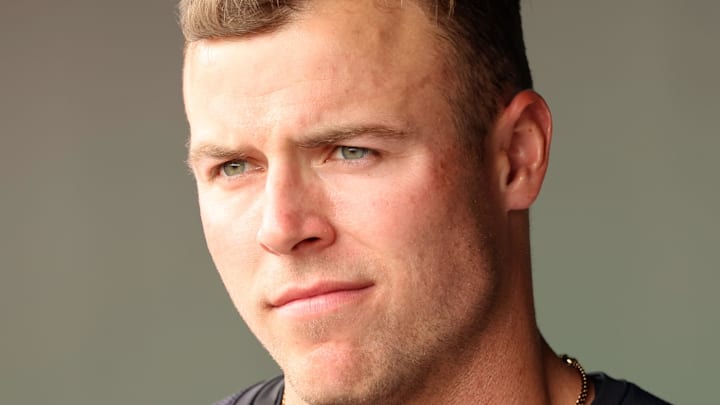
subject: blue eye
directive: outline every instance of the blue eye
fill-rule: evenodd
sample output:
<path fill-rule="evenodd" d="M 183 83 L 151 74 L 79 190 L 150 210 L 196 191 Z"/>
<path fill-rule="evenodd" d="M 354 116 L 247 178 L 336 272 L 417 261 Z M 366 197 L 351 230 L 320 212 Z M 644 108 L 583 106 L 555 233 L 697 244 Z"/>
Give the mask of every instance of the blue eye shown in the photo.
<path fill-rule="evenodd" d="M 339 146 L 338 150 L 342 158 L 346 160 L 356 160 L 364 158 L 368 156 L 371 152 L 369 149 L 360 147 L 344 146 Z"/>
<path fill-rule="evenodd" d="M 248 162 L 241 160 L 234 160 L 236 161 L 225 162 L 221 167 L 221 171 L 224 176 L 228 177 L 232 177 L 244 174 L 248 168 Z"/>

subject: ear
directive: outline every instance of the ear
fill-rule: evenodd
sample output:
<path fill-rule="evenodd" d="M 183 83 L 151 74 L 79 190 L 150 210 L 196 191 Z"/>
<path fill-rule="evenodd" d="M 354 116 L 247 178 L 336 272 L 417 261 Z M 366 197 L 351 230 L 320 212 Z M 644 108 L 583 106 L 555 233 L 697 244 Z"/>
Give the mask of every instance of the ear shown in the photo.
<path fill-rule="evenodd" d="M 526 90 L 517 94 L 510 103 L 501 113 L 496 123 L 490 142 L 492 153 L 501 198 L 507 211 L 528 209 L 538 195 L 547 169 L 552 132 L 552 119 L 550 111 L 544 99 L 537 93 L 531 90 Z"/>

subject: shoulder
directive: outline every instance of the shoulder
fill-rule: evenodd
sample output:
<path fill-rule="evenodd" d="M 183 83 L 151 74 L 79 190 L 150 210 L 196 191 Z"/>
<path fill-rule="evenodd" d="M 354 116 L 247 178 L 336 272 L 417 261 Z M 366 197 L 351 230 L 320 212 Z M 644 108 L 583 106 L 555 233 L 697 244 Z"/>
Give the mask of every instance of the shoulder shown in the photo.
<path fill-rule="evenodd" d="M 272 379 L 257 383 L 240 392 L 215 403 L 214 405 L 280 405 L 284 388 L 284 381 L 283 376 L 279 376 Z"/>
<path fill-rule="evenodd" d="M 633 383 L 623 380 L 617 380 L 603 373 L 592 373 L 587 375 L 593 383 L 595 388 L 595 398 L 591 405 L 669 405 L 669 403 L 647 392 Z"/>

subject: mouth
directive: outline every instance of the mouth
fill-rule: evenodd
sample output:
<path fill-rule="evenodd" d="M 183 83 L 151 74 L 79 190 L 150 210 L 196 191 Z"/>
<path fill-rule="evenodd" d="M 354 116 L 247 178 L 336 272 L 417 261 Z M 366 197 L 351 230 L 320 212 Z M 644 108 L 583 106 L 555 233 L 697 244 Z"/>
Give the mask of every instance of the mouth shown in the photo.
<path fill-rule="evenodd" d="M 291 287 L 281 293 L 270 301 L 271 308 L 284 316 L 295 318 L 304 318 L 317 316 L 337 310 L 349 304 L 356 303 L 369 294 L 374 284 L 367 282 L 323 282 L 306 287 Z"/>

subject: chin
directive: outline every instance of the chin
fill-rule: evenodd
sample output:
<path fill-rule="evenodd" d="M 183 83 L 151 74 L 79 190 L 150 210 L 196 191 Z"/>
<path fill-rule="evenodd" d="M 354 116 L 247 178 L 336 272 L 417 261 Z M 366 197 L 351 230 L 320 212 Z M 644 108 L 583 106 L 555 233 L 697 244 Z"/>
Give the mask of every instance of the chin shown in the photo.
<path fill-rule="evenodd" d="M 356 405 L 394 403 L 392 392 L 387 386 L 379 384 L 375 381 L 361 381 L 344 382 L 336 380 L 332 380 L 328 376 L 314 380 L 304 379 L 300 383 L 295 383 L 290 378 L 286 381 L 303 401 L 310 405 Z"/>
<path fill-rule="evenodd" d="M 293 391 L 308 404 L 313 405 L 373 404 L 386 403 L 391 391 L 390 387 L 395 385 L 391 377 L 382 372 L 383 368 L 372 367 L 373 361 L 368 356 L 352 351 L 339 352 L 325 349 L 316 351 L 299 366 L 286 368 L 286 383 L 290 385 Z"/>

